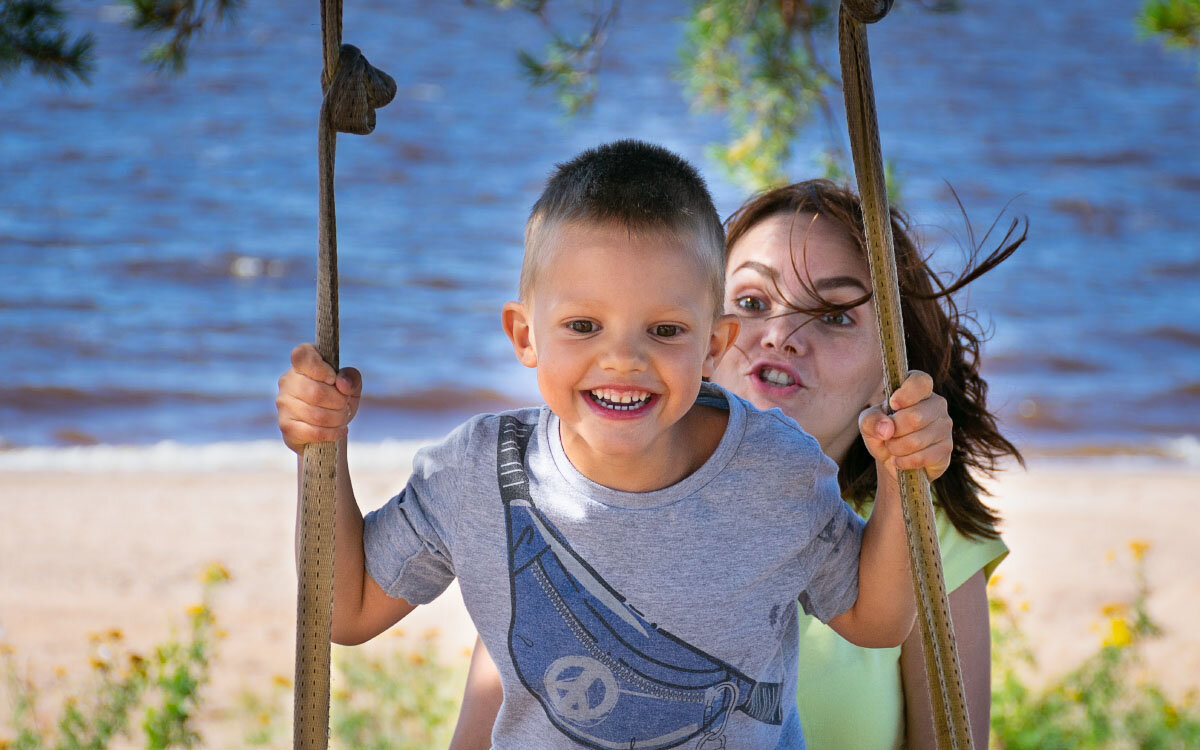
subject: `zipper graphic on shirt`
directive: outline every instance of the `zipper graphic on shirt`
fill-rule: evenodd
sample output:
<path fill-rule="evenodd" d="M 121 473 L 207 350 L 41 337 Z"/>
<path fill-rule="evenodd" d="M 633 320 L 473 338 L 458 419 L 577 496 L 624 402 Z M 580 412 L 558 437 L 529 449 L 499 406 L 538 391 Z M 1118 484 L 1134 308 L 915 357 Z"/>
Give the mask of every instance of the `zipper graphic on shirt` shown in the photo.
<path fill-rule="evenodd" d="M 782 685 L 755 681 L 734 668 L 651 623 L 576 553 L 533 503 L 524 466 L 529 438 L 535 428 L 507 415 L 501 418 L 497 454 L 497 476 L 507 524 L 511 611 L 508 645 L 511 659 L 524 687 L 539 701 L 554 727 L 588 748 L 658 750 L 679 746 L 699 737 L 695 748 L 720 748 L 725 746 L 724 727 L 734 709 L 758 721 L 777 726 L 782 723 Z"/>

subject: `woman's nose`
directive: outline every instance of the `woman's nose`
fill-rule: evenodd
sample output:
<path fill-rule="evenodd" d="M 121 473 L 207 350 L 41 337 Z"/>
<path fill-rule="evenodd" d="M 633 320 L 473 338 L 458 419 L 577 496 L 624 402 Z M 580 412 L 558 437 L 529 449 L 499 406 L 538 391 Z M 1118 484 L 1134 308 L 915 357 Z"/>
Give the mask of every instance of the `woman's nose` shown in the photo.
<path fill-rule="evenodd" d="M 804 341 L 804 324 L 793 315 L 785 315 L 772 318 L 766 324 L 761 342 L 763 348 L 776 350 L 791 354 L 800 354 L 806 347 Z"/>

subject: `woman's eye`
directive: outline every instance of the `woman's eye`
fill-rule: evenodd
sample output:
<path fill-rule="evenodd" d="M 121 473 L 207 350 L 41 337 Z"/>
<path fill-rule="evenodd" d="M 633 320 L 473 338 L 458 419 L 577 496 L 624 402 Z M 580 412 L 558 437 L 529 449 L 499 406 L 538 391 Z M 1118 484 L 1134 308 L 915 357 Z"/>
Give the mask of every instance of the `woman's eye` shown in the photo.
<path fill-rule="evenodd" d="M 676 336 L 681 332 L 680 326 L 668 324 L 660 324 L 653 328 L 654 335 L 659 337 L 668 338 Z"/>
<path fill-rule="evenodd" d="M 574 320 L 567 324 L 568 328 L 574 332 L 583 334 L 594 332 L 595 328 L 593 321 L 581 320 Z"/>
<path fill-rule="evenodd" d="M 735 298 L 735 305 L 741 310 L 748 312 L 760 312 L 766 310 L 766 303 L 760 298 L 750 295 Z"/>
<path fill-rule="evenodd" d="M 845 326 L 849 325 L 853 322 L 845 312 L 836 312 L 821 316 L 820 319 L 823 323 L 834 326 Z"/>

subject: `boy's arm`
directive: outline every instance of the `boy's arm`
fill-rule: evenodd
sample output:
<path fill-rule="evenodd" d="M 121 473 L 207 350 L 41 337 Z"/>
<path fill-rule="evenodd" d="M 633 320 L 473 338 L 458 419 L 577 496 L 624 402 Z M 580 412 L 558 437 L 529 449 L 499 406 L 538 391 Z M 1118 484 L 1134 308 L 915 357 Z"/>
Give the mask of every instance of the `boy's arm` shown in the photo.
<path fill-rule="evenodd" d="M 850 609 L 829 621 L 830 627 L 848 641 L 862 647 L 883 648 L 899 646 L 913 627 L 915 619 L 915 602 L 909 570 L 909 559 L 897 481 L 881 469 L 875 505 L 863 534 L 859 558 L 858 597 Z"/>
<path fill-rule="evenodd" d="M 345 645 L 354 645 L 370 639 L 411 612 L 416 607 L 403 599 L 389 597 L 366 571 L 363 544 L 363 517 L 355 500 L 346 457 L 346 436 L 348 425 L 356 411 L 361 391 L 361 379 L 357 371 L 350 367 L 336 374 L 309 343 L 293 349 L 291 369 L 280 378 L 277 404 L 279 424 L 285 443 L 298 454 L 298 471 L 302 482 L 304 444 L 337 440 L 338 458 L 335 507 L 334 577 L 332 641 Z M 297 564 L 299 559 L 300 532 L 298 499 L 296 533 Z"/>
<path fill-rule="evenodd" d="M 363 517 L 354 495 L 346 457 L 346 439 L 339 440 L 336 488 L 333 612 L 331 640 L 341 645 L 356 645 L 371 639 L 410 613 L 416 606 L 401 598 L 390 598 L 366 570 L 363 543 Z M 296 547 L 298 564 L 300 540 L 299 502 L 297 506 Z M 298 469 L 301 480 L 303 475 L 303 457 L 299 456 Z"/>
<path fill-rule="evenodd" d="M 889 400 L 894 414 L 886 415 L 881 405 L 867 410 L 860 416 L 860 431 L 867 449 L 876 460 L 877 486 L 875 505 L 863 534 L 859 560 L 859 592 L 857 601 L 850 609 L 829 621 L 830 627 L 851 642 L 863 647 L 895 647 L 902 643 L 913 627 L 916 611 L 897 473 L 897 469 L 924 469 L 933 480 L 948 468 L 953 446 L 952 427 L 945 400 L 932 392 L 933 380 L 921 371 L 912 371 Z"/>

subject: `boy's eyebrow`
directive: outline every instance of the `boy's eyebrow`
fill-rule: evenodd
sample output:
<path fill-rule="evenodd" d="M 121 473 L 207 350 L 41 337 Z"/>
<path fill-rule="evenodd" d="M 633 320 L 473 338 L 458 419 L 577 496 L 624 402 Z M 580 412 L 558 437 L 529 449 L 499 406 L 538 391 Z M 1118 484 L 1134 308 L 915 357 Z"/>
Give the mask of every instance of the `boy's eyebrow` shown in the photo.
<path fill-rule="evenodd" d="M 870 290 L 862 281 L 855 277 L 847 275 L 821 278 L 814 282 L 814 289 L 819 292 L 823 292 L 846 287 L 854 287 L 867 294 Z M 733 273 L 746 269 L 755 271 L 773 281 L 777 281 L 779 274 L 774 268 L 755 261 L 745 261 Z"/>

